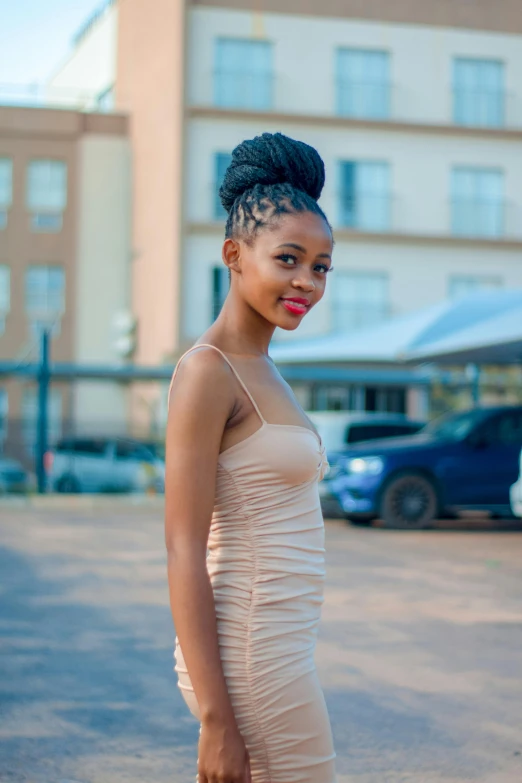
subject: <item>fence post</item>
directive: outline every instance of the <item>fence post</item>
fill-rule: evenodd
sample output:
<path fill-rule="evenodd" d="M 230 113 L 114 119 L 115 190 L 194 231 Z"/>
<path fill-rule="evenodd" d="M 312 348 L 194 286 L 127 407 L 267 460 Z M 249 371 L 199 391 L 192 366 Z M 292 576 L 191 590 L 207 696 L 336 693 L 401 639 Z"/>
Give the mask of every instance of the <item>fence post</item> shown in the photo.
<path fill-rule="evenodd" d="M 48 446 L 47 442 L 48 422 L 48 402 L 50 378 L 50 361 L 49 350 L 50 336 L 47 328 L 43 328 L 41 333 L 40 352 L 40 362 L 38 372 L 38 391 L 37 436 L 36 467 L 38 494 L 45 494 L 46 490 L 46 478 L 44 461 L 44 457 Z"/>

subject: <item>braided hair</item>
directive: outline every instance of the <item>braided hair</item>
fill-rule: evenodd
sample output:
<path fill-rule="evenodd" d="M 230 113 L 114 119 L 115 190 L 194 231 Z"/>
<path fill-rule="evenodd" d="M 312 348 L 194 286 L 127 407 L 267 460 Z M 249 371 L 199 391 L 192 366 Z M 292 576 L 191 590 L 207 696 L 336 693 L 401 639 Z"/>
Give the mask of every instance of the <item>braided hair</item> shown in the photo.
<path fill-rule="evenodd" d="M 280 133 L 265 133 L 252 139 L 243 141 L 233 150 L 231 162 L 226 171 L 219 193 L 221 202 L 228 214 L 225 233 L 226 238 L 240 238 L 251 244 L 260 228 L 266 227 L 271 221 L 285 214 L 308 212 L 320 215 L 330 227 L 326 216 L 317 203 L 325 182 L 325 170 L 323 161 L 315 149 L 303 142 L 292 139 Z"/>

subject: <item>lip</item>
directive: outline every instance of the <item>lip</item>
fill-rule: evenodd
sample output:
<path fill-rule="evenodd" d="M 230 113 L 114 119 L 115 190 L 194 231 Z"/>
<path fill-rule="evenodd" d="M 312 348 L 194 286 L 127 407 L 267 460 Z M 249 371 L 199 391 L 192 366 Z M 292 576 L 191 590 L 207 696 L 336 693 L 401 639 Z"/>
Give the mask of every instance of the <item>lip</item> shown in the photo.
<path fill-rule="evenodd" d="M 310 306 L 310 302 L 306 299 L 298 297 L 282 297 L 281 301 L 284 307 L 291 313 L 295 315 L 301 315 L 305 313 Z"/>

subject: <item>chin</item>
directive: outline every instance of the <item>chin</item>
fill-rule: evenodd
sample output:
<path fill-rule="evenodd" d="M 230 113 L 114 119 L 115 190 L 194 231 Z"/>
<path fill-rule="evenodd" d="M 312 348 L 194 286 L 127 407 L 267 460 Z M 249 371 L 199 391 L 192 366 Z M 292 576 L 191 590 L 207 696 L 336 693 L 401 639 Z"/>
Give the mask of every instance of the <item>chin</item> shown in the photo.
<path fill-rule="evenodd" d="M 295 321 L 297 322 L 290 323 L 286 322 L 283 324 L 277 324 L 278 328 L 280 328 L 286 331 L 294 331 L 300 326 L 301 322 L 302 321 Z"/>

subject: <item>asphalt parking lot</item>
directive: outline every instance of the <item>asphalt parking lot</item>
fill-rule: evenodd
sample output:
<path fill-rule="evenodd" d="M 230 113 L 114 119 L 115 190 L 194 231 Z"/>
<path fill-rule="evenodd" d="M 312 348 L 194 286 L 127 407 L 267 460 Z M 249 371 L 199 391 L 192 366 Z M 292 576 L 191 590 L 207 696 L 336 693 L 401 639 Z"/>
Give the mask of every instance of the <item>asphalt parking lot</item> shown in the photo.
<path fill-rule="evenodd" d="M 522 781 L 522 524 L 467 522 L 441 524 L 437 530 L 420 533 L 350 528 L 339 520 L 326 522 L 328 579 L 316 660 L 329 707 L 338 758 L 339 783 L 460 783 L 464 781 L 515 783 Z M 168 604 L 161 507 L 118 506 L 93 509 L 71 506 L 39 508 L 0 506 L 1 640 L 0 691 L 0 780 L 12 783 L 194 783 L 198 727 L 178 693 L 172 668 L 173 632 Z"/>

